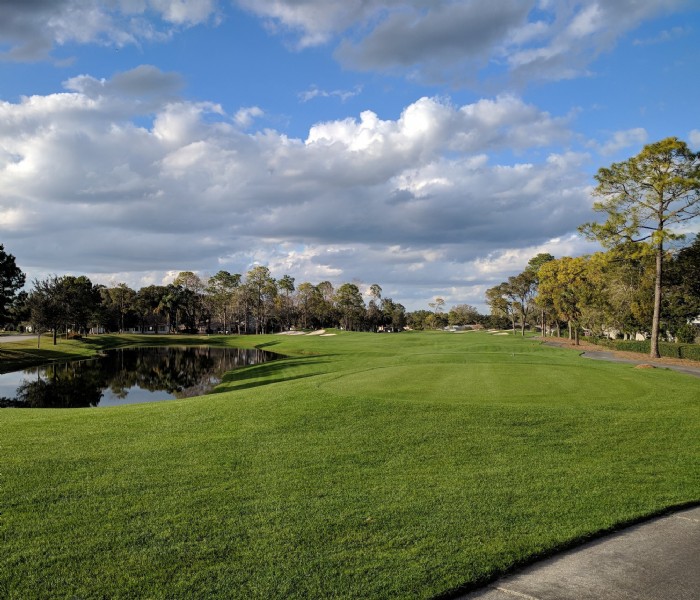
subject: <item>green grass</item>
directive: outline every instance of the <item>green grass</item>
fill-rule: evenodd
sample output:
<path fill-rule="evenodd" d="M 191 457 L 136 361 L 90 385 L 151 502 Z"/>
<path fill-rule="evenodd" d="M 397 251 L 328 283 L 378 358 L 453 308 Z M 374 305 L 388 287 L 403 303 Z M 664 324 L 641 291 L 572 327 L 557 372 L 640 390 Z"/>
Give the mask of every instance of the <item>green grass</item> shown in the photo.
<path fill-rule="evenodd" d="M 663 369 L 639 370 L 627 365 L 585 360 L 572 351 L 541 346 L 536 340 L 482 333 L 452 334 L 426 332 L 385 335 L 342 333 L 334 337 L 252 336 L 245 338 L 210 338 L 210 342 L 259 347 L 290 355 L 285 359 L 232 372 L 213 396 L 101 409 L 30 410 L 0 410 L 0 598 L 427 598 L 495 576 L 506 569 L 625 522 L 700 499 L 698 379 Z M 122 343 L 122 338 L 103 338 L 93 346 Z"/>

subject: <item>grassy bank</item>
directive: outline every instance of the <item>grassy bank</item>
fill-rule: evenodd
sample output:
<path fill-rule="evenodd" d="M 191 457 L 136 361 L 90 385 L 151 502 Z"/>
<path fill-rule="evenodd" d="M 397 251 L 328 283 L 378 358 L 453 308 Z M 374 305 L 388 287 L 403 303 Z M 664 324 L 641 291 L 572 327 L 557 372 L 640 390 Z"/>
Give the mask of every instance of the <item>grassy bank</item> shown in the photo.
<path fill-rule="evenodd" d="M 395 335 L 341 334 L 334 337 L 263 336 L 209 341 L 259 347 L 289 355 L 286 359 L 231 372 L 216 394 L 200 398 L 102 409 L 0 411 L 2 470 L 0 477 L 0 596 L 12 598 L 427 598 L 492 576 L 513 565 L 614 525 L 700 498 L 698 379 L 661 369 L 646 370 L 580 358 L 576 352 L 541 346 L 536 340 L 485 334 L 408 333 Z"/>
<path fill-rule="evenodd" d="M 175 344 L 189 345 L 208 344 L 221 346 L 228 343 L 227 338 L 220 336 L 192 335 L 110 335 L 88 336 L 72 339 L 58 338 L 55 346 L 50 335 L 43 335 L 39 345 L 35 337 L 28 337 L 24 340 L 13 342 L 7 342 L 0 344 L 0 374 L 31 366 L 49 363 L 89 358 L 103 350 L 132 345 L 168 345 Z M 248 346 L 252 346 L 253 342 L 244 342 Z"/>

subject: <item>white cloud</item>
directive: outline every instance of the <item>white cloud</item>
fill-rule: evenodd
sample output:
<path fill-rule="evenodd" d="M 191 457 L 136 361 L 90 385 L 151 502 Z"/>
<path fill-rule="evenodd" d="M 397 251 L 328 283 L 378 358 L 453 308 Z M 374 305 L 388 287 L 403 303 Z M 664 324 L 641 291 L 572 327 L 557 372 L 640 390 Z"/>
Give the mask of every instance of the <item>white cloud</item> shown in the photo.
<path fill-rule="evenodd" d="M 298 46 L 305 47 L 340 40 L 336 55 L 343 65 L 362 70 L 387 70 L 403 72 L 412 77 L 430 81 L 472 82 L 479 70 L 499 68 L 518 80 L 557 80 L 585 74 L 587 67 L 600 53 L 608 50 L 626 33 L 638 27 L 640 23 L 661 13 L 683 8 L 687 3 L 683 0 L 590 0 L 568 1 L 503 0 L 493 3 L 485 3 L 478 0 L 348 0 L 344 2 L 328 2 L 324 0 L 238 0 L 239 5 L 267 20 L 272 30 L 298 33 Z M 659 35 L 660 41 L 684 33 L 677 28 Z"/>
<path fill-rule="evenodd" d="M 357 86 L 352 90 L 336 90 L 328 91 L 320 89 L 316 86 L 312 86 L 307 90 L 299 94 L 299 97 L 302 102 L 306 102 L 318 98 L 329 98 L 336 97 L 344 102 L 347 100 L 360 94 L 362 90 L 362 86 Z"/>
<path fill-rule="evenodd" d="M 234 116 L 234 121 L 242 128 L 247 128 L 251 126 L 256 118 L 262 117 L 264 114 L 263 110 L 256 106 L 239 109 Z"/>
<path fill-rule="evenodd" d="M 634 128 L 628 130 L 618 131 L 614 133 L 608 141 L 598 146 L 598 149 L 601 155 L 606 156 L 614 154 L 620 150 L 632 147 L 637 147 L 642 145 L 648 141 L 648 134 L 644 128 Z"/>
<path fill-rule="evenodd" d="M 642 46 L 659 44 L 669 42 L 692 33 L 692 29 L 688 27 L 682 27 L 678 26 L 667 30 L 663 30 L 654 36 L 646 38 L 638 38 L 633 41 L 634 46 Z"/>
<path fill-rule="evenodd" d="M 0 54 L 0 58 L 25 61 L 45 59 L 53 47 L 75 42 L 82 44 L 93 43 L 112 45 L 119 47 L 145 40 L 168 39 L 173 27 L 191 26 L 206 22 L 217 13 L 218 0 L 118 0 L 106 3 L 95 0 L 4 0 L 0 5 L 0 45 L 10 46 L 8 50 Z"/>
<path fill-rule="evenodd" d="M 504 0 L 488 3 L 477 0 L 350 0 L 335 3 L 324 0 L 233 0 L 234 4 L 262 19 L 271 31 L 293 35 L 299 48 L 329 43 L 336 45 L 336 56 L 344 66 L 362 70 L 391 70 L 426 81 L 449 81 L 456 84 L 473 83 L 477 75 L 489 69 L 522 81 L 569 78 L 586 73 L 587 66 L 602 52 L 609 50 L 623 35 L 659 13 L 682 9 L 686 0 L 554 0 L 546 2 L 531 0 Z M 154 40 L 167 40 L 179 29 L 222 20 L 226 4 L 215 0 L 115 0 L 107 3 L 96 0 L 6 0 L 0 4 L 0 47 L 8 48 L 0 58 L 15 60 L 35 60 L 46 58 L 54 47 L 74 42 L 121 46 Z M 637 44 L 668 40 L 688 32 L 683 27 L 663 31 L 650 41 L 636 40 Z M 304 94 L 317 97 L 324 93 L 313 88 Z M 340 95 L 352 92 L 337 90 Z"/>
<path fill-rule="evenodd" d="M 588 156 L 555 149 L 570 139 L 567 118 L 549 115 L 513 96 L 501 96 L 458 107 L 442 99 L 422 98 L 406 107 L 397 119 L 383 119 L 369 110 L 354 118 L 317 123 L 302 141 L 270 129 L 245 133 L 240 127 L 259 112 L 247 107 L 229 117 L 218 104 L 185 102 L 170 95 L 178 79 L 157 71 L 146 103 L 132 93 L 142 68 L 102 81 L 85 75 L 65 83 L 69 91 L 0 104 L 0 230 L 7 246 L 30 273 L 75 272 L 98 274 L 107 281 L 132 273 L 129 283 L 158 280 L 172 271 L 245 271 L 254 262 L 269 264 L 277 277 L 287 272 L 299 280 L 372 281 L 418 301 L 460 278 L 467 282 L 473 261 L 497 251 L 506 239 L 513 248 L 529 247 L 565 234 L 590 217 L 589 183 L 584 173 Z M 542 149 L 546 158 L 500 164 L 489 157 L 492 151 Z"/>
<path fill-rule="evenodd" d="M 696 150 L 700 149 L 700 129 L 694 129 L 689 132 L 689 138 L 690 146 Z"/>

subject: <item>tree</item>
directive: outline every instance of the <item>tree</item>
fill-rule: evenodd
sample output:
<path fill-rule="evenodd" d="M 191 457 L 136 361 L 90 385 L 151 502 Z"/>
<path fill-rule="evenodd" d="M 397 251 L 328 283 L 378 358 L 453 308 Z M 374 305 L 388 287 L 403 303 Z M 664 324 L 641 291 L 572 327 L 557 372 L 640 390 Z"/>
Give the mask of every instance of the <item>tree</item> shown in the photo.
<path fill-rule="evenodd" d="M 689 323 L 700 314 L 700 235 L 698 235 L 693 242 L 676 253 L 665 268 L 666 280 L 668 288 L 665 294 L 665 301 L 661 311 L 668 329 L 679 341 L 694 339 L 696 334 L 694 326 Z"/>
<path fill-rule="evenodd" d="M 165 306 L 164 299 L 169 292 L 169 287 L 155 285 L 151 285 L 139 289 L 134 300 L 133 306 L 135 311 L 139 316 L 141 332 L 145 331 L 147 325 L 157 325 L 157 320 L 156 315 L 162 312 L 167 312 L 169 319 L 171 314 L 165 310 Z"/>
<path fill-rule="evenodd" d="M 539 294 L 551 302 L 561 317 L 569 323 L 571 338 L 572 334 L 576 344 L 579 345 L 579 333 L 587 307 L 591 307 L 595 292 L 599 288 L 591 276 L 600 269 L 596 266 L 592 266 L 590 257 L 566 257 L 546 262 L 539 270 Z"/>
<path fill-rule="evenodd" d="M 101 297 L 98 286 L 93 285 L 87 276 L 73 276 L 67 275 L 59 279 L 66 313 L 66 324 L 70 324 L 75 332 L 87 333 L 88 327 L 95 316 L 98 309 L 101 304 Z"/>
<path fill-rule="evenodd" d="M 429 303 L 430 308 L 433 309 L 433 310 L 436 315 L 441 313 L 443 310 L 445 304 L 445 300 L 444 299 L 440 297 L 436 297 L 434 301 Z"/>
<path fill-rule="evenodd" d="M 672 137 L 646 146 L 638 155 L 627 160 L 599 170 L 596 176 L 598 183 L 594 193 L 603 200 L 594 203 L 594 210 L 608 215 L 604 223 L 586 223 L 579 228 L 588 238 L 598 240 L 606 247 L 611 248 L 624 243 L 641 243 L 650 244 L 654 250 L 656 260 L 650 356 L 660 357 L 658 345 L 663 286 L 664 245 L 666 241 L 680 238 L 672 232 L 674 226 L 697 217 L 700 213 L 700 153 L 693 153 L 682 140 Z"/>
<path fill-rule="evenodd" d="M 53 345 L 57 344 L 57 333 L 60 326 L 65 323 L 67 316 L 67 309 L 64 296 L 64 289 L 60 277 L 53 275 L 43 280 L 34 280 L 33 289 L 29 295 L 27 302 L 31 315 L 31 319 L 37 330 L 39 347 L 42 329 L 53 331 Z"/>
<path fill-rule="evenodd" d="M 450 325 L 462 325 L 473 324 L 479 321 L 480 316 L 477 309 L 475 307 L 468 304 L 461 304 L 453 307 L 448 313 L 448 321 Z"/>
<path fill-rule="evenodd" d="M 206 292 L 212 311 L 222 320 L 224 332 L 228 332 L 229 328 L 228 323 L 233 308 L 235 292 L 240 284 L 241 278 L 241 274 L 231 274 L 227 271 L 221 270 L 209 279 L 207 283 Z"/>
<path fill-rule="evenodd" d="M 392 330 L 397 331 L 402 331 L 406 324 L 406 316 L 405 307 L 401 304 L 393 301 L 391 298 L 386 297 L 381 300 L 381 309 L 383 324 L 391 326 Z"/>
<path fill-rule="evenodd" d="M 420 309 L 407 314 L 406 317 L 407 323 L 410 328 L 417 330 L 422 330 L 426 328 L 426 319 L 434 313 L 424 309 Z"/>
<path fill-rule="evenodd" d="M 518 275 L 509 277 L 508 281 L 505 288 L 505 294 L 512 300 L 513 304 L 520 312 L 521 328 L 521 334 L 524 338 L 527 315 L 530 310 L 532 301 L 536 287 L 537 279 L 536 273 L 532 270 L 527 269 Z"/>
<path fill-rule="evenodd" d="M 256 333 L 264 333 L 266 329 L 269 316 L 271 312 L 271 306 L 272 302 L 277 295 L 277 285 L 275 280 L 271 276 L 269 269 L 266 266 L 258 265 L 248 271 L 246 275 L 246 286 L 250 293 L 256 324 Z"/>
<path fill-rule="evenodd" d="M 119 330 L 122 334 L 125 327 L 124 323 L 125 317 L 132 309 L 136 296 L 136 292 L 124 283 L 119 283 L 118 285 L 107 290 L 107 296 L 110 303 L 117 311 L 119 319 Z"/>
<path fill-rule="evenodd" d="M 541 333 L 543 337 L 546 335 L 546 321 L 547 313 L 553 308 L 546 303 L 537 303 L 537 291 L 539 284 L 539 279 L 538 272 L 541 266 L 546 263 L 554 260 L 554 256 L 549 253 L 540 253 L 530 259 L 526 268 L 526 272 L 532 273 L 533 283 L 533 303 L 540 309 L 541 323 Z"/>
<path fill-rule="evenodd" d="M 295 278 L 287 274 L 285 274 L 277 283 L 278 287 L 284 294 L 280 296 L 281 306 L 281 315 L 285 330 L 291 329 L 292 308 L 291 295 L 295 290 L 294 281 L 295 283 Z"/>
<path fill-rule="evenodd" d="M 178 289 L 172 292 L 178 297 L 179 311 L 181 315 L 181 321 L 190 332 L 196 332 L 198 325 L 203 319 L 203 297 L 205 285 L 201 278 L 193 272 L 189 271 L 185 271 L 178 274 L 171 285 Z"/>
<path fill-rule="evenodd" d="M 335 302 L 339 312 L 343 329 L 350 331 L 357 328 L 364 318 L 365 308 L 358 286 L 352 283 L 344 283 L 337 290 L 335 296 Z"/>
<path fill-rule="evenodd" d="M 14 256 L 5 252 L 4 246 L 0 243 L 0 325 L 4 324 L 8 317 L 8 310 L 17 292 L 21 289 L 25 282 L 25 274 L 17 267 Z"/>
<path fill-rule="evenodd" d="M 515 307 L 509 295 L 508 284 L 505 282 L 486 290 L 485 294 L 486 298 L 486 302 L 490 308 L 492 316 L 506 318 L 510 319 L 513 331 L 515 334 Z"/>

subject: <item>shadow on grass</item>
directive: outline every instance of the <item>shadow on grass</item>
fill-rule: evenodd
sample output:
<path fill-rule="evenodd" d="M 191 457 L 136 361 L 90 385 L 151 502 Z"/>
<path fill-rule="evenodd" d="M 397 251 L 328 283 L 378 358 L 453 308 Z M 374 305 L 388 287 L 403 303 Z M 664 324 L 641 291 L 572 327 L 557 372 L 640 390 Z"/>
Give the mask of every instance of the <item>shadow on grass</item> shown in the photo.
<path fill-rule="evenodd" d="M 320 365 L 330 363 L 329 355 L 318 355 L 311 357 L 289 357 L 231 371 L 224 376 L 221 382 L 212 393 L 219 393 L 256 387 L 276 383 L 312 377 L 324 374 L 329 370 L 318 369 L 299 373 L 298 369 L 306 369 L 311 366 L 316 367 Z"/>
<path fill-rule="evenodd" d="M 256 344 L 255 347 L 259 349 L 268 348 L 266 347 L 274 346 L 278 345 L 281 342 L 277 341 L 271 341 L 264 343 L 260 344 Z"/>

